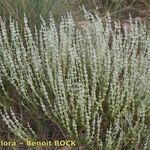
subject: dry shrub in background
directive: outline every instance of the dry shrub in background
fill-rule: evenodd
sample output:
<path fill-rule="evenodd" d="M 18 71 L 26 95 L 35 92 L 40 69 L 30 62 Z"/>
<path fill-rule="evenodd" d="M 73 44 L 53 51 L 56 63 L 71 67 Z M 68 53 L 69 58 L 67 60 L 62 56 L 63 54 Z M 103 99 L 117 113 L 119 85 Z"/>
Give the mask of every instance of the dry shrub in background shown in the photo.
<path fill-rule="evenodd" d="M 5 19 L 8 24 L 8 21 L 10 16 L 15 20 L 17 21 L 22 32 L 24 24 L 23 23 L 22 19 L 25 13 L 27 17 L 31 26 L 31 30 L 33 29 L 35 24 L 39 29 L 41 22 L 39 15 L 41 14 L 47 23 L 49 18 L 48 14 L 50 10 L 52 12 L 56 22 L 58 23 L 60 19 L 60 16 L 65 14 L 66 11 L 71 11 L 75 19 L 80 20 L 82 20 L 82 12 L 81 5 L 83 5 L 89 10 L 92 12 L 98 11 L 101 17 L 106 15 L 107 11 L 109 11 L 111 16 L 114 18 L 118 19 L 123 20 L 128 18 L 128 14 L 131 13 L 132 16 L 141 17 L 146 19 L 150 18 L 149 14 L 150 2 L 149 0 L 1 0 L 0 3 L 0 16 Z"/>

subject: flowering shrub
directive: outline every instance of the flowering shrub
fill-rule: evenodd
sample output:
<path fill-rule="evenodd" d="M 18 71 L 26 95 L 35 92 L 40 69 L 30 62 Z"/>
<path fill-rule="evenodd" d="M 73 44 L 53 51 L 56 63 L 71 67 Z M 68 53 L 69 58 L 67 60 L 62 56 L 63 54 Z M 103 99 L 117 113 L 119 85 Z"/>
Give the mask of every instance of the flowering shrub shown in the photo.
<path fill-rule="evenodd" d="M 50 16 L 50 22 L 48 26 L 44 21 L 39 32 L 35 28 L 35 32 L 31 33 L 26 17 L 24 17 L 24 37 L 21 36 L 16 22 L 10 19 L 10 24 L 9 31 L 6 30 L 5 23 L 1 19 L 0 44 L 0 86 L 5 95 L 8 96 L 4 81 L 7 80 L 23 96 L 22 105 L 31 104 L 35 107 L 41 107 L 42 113 L 48 116 L 59 124 L 63 131 L 67 133 L 69 137 L 75 139 L 80 146 L 97 149 L 112 150 L 129 149 L 138 150 L 136 149 L 146 150 L 149 138 L 148 133 L 149 118 L 150 86 L 150 35 L 145 25 L 137 20 L 130 19 L 131 26 L 130 31 L 121 28 L 119 22 L 114 22 L 112 26 L 111 20 L 108 14 L 105 25 L 96 13 L 93 17 L 89 12 L 85 12 L 85 19 L 89 21 L 90 25 L 82 29 L 77 28 L 73 19 L 70 14 L 62 18 L 59 28 L 56 27 L 52 16 Z M 1 104 L 4 108 L 4 111 L 0 110 L 3 120 L 14 133 L 24 140 L 30 137 L 36 136 L 31 127 L 24 128 L 17 120 L 11 108 L 11 116 L 7 111 L 5 105 Z"/>

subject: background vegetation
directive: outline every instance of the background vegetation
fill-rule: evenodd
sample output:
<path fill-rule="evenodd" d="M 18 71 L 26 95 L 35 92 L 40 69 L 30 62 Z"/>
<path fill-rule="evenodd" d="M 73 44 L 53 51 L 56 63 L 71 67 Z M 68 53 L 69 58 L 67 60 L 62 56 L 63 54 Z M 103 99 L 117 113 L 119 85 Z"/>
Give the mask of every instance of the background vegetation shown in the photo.
<path fill-rule="evenodd" d="M 141 17 L 148 20 L 150 17 L 150 1 L 148 0 L 1 0 L 0 3 L 0 16 L 6 19 L 7 21 L 10 16 L 19 22 L 21 27 L 23 24 L 22 19 L 25 13 L 29 20 L 30 24 L 40 26 L 41 21 L 39 15 L 43 15 L 42 16 L 48 23 L 49 15 L 49 11 L 51 11 L 56 21 L 60 21 L 60 16 L 65 14 L 66 11 L 72 12 L 73 16 L 78 20 L 82 20 L 81 9 L 81 5 L 84 5 L 86 9 L 93 11 L 98 11 L 100 15 L 101 16 L 105 16 L 108 11 L 110 12 L 111 16 L 117 19 L 127 19 L 129 14 L 129 13 L 134 17 Z"/>

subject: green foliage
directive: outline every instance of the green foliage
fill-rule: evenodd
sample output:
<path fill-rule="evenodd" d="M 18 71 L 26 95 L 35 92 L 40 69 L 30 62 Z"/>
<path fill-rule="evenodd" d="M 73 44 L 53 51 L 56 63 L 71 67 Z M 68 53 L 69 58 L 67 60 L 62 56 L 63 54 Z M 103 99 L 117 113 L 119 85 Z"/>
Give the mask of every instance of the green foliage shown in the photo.
<path fill-rule="evenodd" d="M 1 0 L 0 3 L 0 16 L 3 17 L 8 20 L 10 16 L 19 23 L 22 29 L 23 27 L 23 22 L 22 20 L 24 16 L 25 13 L 34 29 L 35 23 L 39 28 L 40 26 L 41 21 L 39 16 L 42 15 L 44 19 L 48 22 L 49 16 L 49 12 L 51 11 L 55 17 L 56 18 L 59 20 L 59 16 L 63 14 L 66 11 L 71 11 L 71 10 L 74 6 L 74 2 L 71 2 L 67 0 L 10 0 L 4 1 L 6 0 Z"/>
<path fill-rule="evenodd" d="M 111 25 L 111 20 L 108 14 L 104 25 L 98 14 L 92 15 L 84 9 L 84 15 L 88 25 L 81 29 L 77 28 L 71 14 L 68 13 L 62 20 L 58 29 L 51 15 L 48 27 L 42 18 L 43 23 L 39 32 L 36 28 L 33 34 L 29 27 L 27 18 L 24 16 L 24 37 L 21 36 L 17 22 L 10 20 L 9 30 L 10 34 L 6 29 L 6 23 L 1 19 L 0 46 L 0 85 L 3 90 L 5 95 L 8 96 L 4 81 L 7 80 L 24 99 L 20 99 L 22 106 L 30 109 L 33 105 L 42 115 L 44 114 L 58 123 L 58 124 L 67 135 L 68 137 L 77 141 L 79 146 L 98 149 L 110 150 L 114 149 L 118 150 L 123 149 L 137 149 L 146 150 L 149 138 L 148 133 L 149 119 L 150 93 L 150 66 L 150 34 L 144 24 L 137 20 L 130 17 L 130 29 L 123 29 L 119 22 L 114 22 L 114 26 Z M 26 129 L 16 118 L 12 108 L 9 113 L 3 103 L 4 110 L 0 112 L 4 122 L 7 124 L 11 131 L 24 140 L 37 137 L 40 131 L 35 133 L 29 125 Z"/>
<path fill-rule="evenodd" d="M 134 14 L 141 15 L 141 10 L 145 10 L 149 9 L 150 5 L 150 1 L 148 0 L 108 0 L 104 1 L 100 0 L 1 0 L 0 3 L 0 16 L 5 18 L 8 20 L 10 15 L 14 19 L 20 24 L 21 28 L 23 28 L 23 24 L 22 19 L 24 15 L 25 14 L 26 14 L 28 18 L 30 23 L 32 24 L 32 28 L 34 28 L 35 23 L 39 28 L 40 26 L 41 21 L 39 15 L 42 15 L 44 19 L 48 22 L 49 16 L 49 11 L 51 11 L 53 15 L 57 20 L 57 23 L 59 19 L 60 21 L 60 15 L 62 15 L 67 11 L 72 12 L 74 18 L 78 19 L 78 20 L 82 18 L 81 12 L 83 11 L 79 8 L 82 8 L 79 6 L 83 5 L 89 10 L 93 11 L 97 11 L 99 12 L 101 16 L 105 16 L 106 12 L 109 11 L 111 15 L 121 19 L 128 15 L 130 13 L 134 16 L 136 15 Z M 145 13 L 145 17 L 149 14 L 147 13 L 149 12 Z"/>

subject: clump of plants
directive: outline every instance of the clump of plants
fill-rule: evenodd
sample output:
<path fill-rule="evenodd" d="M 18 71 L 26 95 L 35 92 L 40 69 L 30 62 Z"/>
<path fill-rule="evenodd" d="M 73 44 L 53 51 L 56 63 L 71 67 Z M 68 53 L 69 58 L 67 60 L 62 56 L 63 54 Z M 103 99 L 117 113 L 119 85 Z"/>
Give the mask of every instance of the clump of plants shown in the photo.
<path fill-rule="evenodd" d="M 51 15 L 49 25 L 47 25 L 42 18 L 43 23 L 39 32 L 36 28 L 32 33 L 28 25 L 28 20 L 24 16 L 24 37 L 20 33 L 17 22 L 10 20 L 9 30 L 7 31 L 5 23 L 1 18 L 0 39 L 0 86 L 3 92 L 3 96 L 9 97 L 6 87 L 5 82 L 9 82 L 22 97 L 20 99 L 22 107 L 30 109 L 32 113 L 31 105 L 42 114 L 47 116 L 58 124 L 68 138 L 76 140 L 78 146 L 84 149 L 94 149 L 107 150 L 134 149 L 147 150 L 149 138 L 149 126 L 150 82 L 150 35 L 145 25 L 138 20 L 133 20 L 130 15 L 130 29 L 122 28 L 119 22 L 111 22 L 111 18 L 108 14 L 104 24 L 98 14 L 91 15 L 89 12 L 85 11 L 84 15 L 89 24 L 84 28 L 78 28 L 72 17 L 69 13 L 62 18 L 59 28 L 56 27 L 54 19 Z M 4 102 L 1 102 L 1 115 L 3 120 L 11 131 L 23 140 L 30 138 L 36 139 L 40 131 L 35 132 L 30 124 L 26 127 L 20 123 L 12 108 L 9 110 L 10 106 L 6 106 Z"/>

